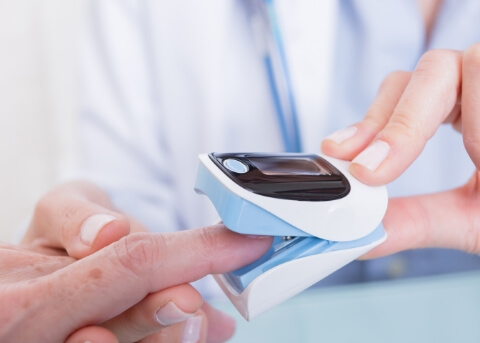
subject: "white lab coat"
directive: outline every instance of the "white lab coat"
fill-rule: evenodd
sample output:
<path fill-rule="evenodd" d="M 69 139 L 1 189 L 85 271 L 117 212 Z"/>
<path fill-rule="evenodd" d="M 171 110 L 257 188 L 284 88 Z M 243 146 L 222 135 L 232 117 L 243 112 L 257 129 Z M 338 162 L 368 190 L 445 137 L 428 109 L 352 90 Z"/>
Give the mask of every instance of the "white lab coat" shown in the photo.
<path fill-rule="evenodd" d="M 82 49 L 84 62 L 82 124 L 85 166 L 91 167 L 90 176 L 109 191 L 117 205 L 136 216 L 153 230 L 166 231 L 208 225 L 216 216 L 213 207 L 204 199 L 193 192 L 199 153 L 217 151 L 282 151 L 283 145 L 261 54 L 257 47 L 244 1 L 234 0 L 178 1 L 129 1 L 105 0 L 94 3 L 94 15 L 90 16 Z M 328 97 L 328 77 L 335 13 L 334 1 L 278 1 L 278 14 L 283 25 L 288 25 L 284 39 L 295 92 L 304 149 L 318 153 L 321 140 L 328 131 L 323 125 L 325 101 Z"/>

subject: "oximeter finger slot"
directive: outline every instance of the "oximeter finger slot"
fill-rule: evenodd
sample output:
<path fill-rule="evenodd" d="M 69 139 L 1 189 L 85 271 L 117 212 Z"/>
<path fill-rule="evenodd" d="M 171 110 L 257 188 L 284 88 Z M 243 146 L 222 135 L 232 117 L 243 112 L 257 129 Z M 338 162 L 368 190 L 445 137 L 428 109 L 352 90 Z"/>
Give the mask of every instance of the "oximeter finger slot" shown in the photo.
<path fill-rule="evenodd" d="M 258 260 L 244 267 L 230 273 L 225 274 L 225 276 L 239 293 L 243 292 L 254 279 L 263 273 L 283 263 L 328 249 L 330 242 L 328 241 L 312 237 L 308 238 L 304 237 L 298 237 L 286 242 L 282 237 L 275 237 L 272 246 L 268 252 Z"/>

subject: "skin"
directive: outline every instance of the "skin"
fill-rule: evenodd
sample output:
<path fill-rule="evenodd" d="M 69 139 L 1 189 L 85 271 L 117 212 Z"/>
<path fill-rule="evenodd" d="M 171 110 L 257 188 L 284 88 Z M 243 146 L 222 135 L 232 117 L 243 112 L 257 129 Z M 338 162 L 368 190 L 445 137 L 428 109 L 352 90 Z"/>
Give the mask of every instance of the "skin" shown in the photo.
<path fill-rule="evenodd" d="M 462 187 L 446 192 L 420 196 L 391 199 L 383 223 L 389 235 L 387 241 L 368 254 L 368 258 L 391 254 L 402 250 L 426 247 L 439 247 L 459 249 L 474 254 L 480 254 L 480 216 L 478 210 L 480 199 L 479 171 L 480 165 L 480 62 L 480 43 L 476 43 L 464 51 L 440 50 L 433 50 L 424 54 L 413 72 L 394 72 L 386 78 L 380 88 L 376 98 L 362 121 L 354 125 L 358 129 L 353 136 L 339 143 L 327 138 L 322 144 L 323 152 L 334 157 L 353 161 L 350 167 L 350 172 L 361 181 L 370 185 L 380 185 L 389 183 L 401 175 L 421 153 L 427 142 L 435 133 L 439 126 L 446 123 L 451 125 L 462 134 L 465 148 L 476 168 L 471 178 Z M 378 141 L 384 141 L 390 148 L 386 158 L 375 169 L 367 168 L 361 158 L 366 148 Z"/>
<path fill-rule="evenodd" d="M 78 182 L 64 185 L 53 190 L 40 201 L 28 232 L 20 247 L 3 243 L 0 247 L 0 342 L 28 342 L 32 341 L 67 342 L 180 342 L 186 322 L 182 321 L 169 326 L 162 326 L 155 319 L 156 311 L 172 301 L 179 309 L 191 317 L 198 316 L 202 318 L 199 342 L 223 342 L 233 335 L 234 325 L 233 320 L 204 303 L 201 296 L 189 283 L 209 274 L 222 273 L 236 269 L 257 259 L 266 251 L 271 243 L 271 238 L 250 238 L 229 231 L 222 225 L 166 234 L 156 234 L 130 231 L 141 230 L 137 223 L 130 223 L 129 219 L 110 208 L 104 193 L 92 185 Z M 78 238 L 81 225 L 86 218 L 97 213 L 113 214 L 118 218 L 104 226 L 90 246 L 86 246 Z"/>

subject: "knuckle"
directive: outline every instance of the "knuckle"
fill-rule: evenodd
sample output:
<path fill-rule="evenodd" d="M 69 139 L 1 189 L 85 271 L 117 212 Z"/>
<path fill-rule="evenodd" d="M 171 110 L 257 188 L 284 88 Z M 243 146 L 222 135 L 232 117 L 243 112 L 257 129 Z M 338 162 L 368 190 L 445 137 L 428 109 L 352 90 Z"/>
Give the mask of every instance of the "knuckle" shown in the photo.
<path fill-rule="evenodd" d="M 420 59 L 419 64 L 430 64 L 443 66 L 445 62 L 446 63 L 457 63 L 461 56 L 458 51 L 443 49 L 432 49 L 424 53 Z"/>
<path fill-rule="evenodd" d="M 164 249 L 161 248 L 165 245 L 162 235 L 156 235 L 155 238 L 151 235 L 144 233 L 134 233 L 125 237 L 113 244 L 113 249 L 114 257 L 118 262 L 122 266 L 130 273 L 136 276 L 141 276 L 153 270 L 158 263 L 164 260 L 168 256 L 163 256 Z"/>
<path fill-rule="evenodd" d="M 212 267 L 214 262 L 217 258 L 226 248 L 225 242 L 221 239 L 219 231 L 205 227 L 198 230 L 201 250 L 198 257 L 202 262 L 202 264 L 207 266 L 210 270 Z"/>
<path fill-rule="evenodd" d="M 375 115 L 370 112 L 366 115 L 364 119 L 364 123 L 372 130 L 375 132 L 379 131 L 384 127 L 388 120 L 388 118 L 383 118 L 385 117 Z"/>
<path fill-rule="evenodd" d="M 44 195 L 39 199 L 35 205 L 33 215 L 33 219 L 36 221 L 41 220 L 50 214 L 50 212 L 52 208 L 52 202 L 49 196 L 50 195 Z"/>
<path fill-rule="evenodd" d="M 398 102 L 398 98 L 403 92 L 407 84 L 411 77 L 412 72 L 400 71 L 394 71 L 387 76 L 382 82 L 379 88 L 377 96 L 374 102 L 370 107 L 364 119 L 364 121 L 371 130 L 378 132 L 386 125 L 390 118 L 392 113 L 392 105 L 396 105 Z"/>
<path fill-rule="evenodd" d="M 398 84 L 399 82 L 410 78 L 411 74 L 411 72 L 410 72 L 399 70 L 392 72 L 385 77 L 380 86 L 381 89 L 385 88 L 392 84 Z"/>
<path fill-rule="evenodd" d="M 464 134 L 463 136 L 463 140 L 465 148 L 470 156 L 473 158 L 480 158 L 480 137 L 474 134 Z"/>
<path fill-rule="evenodd" d="M 74 219 L 82 210 L 80 207 L 75 205 L 75 202 L 66 201 L 63 198 L 59 197 L 54 193 L 48 193 L 40 198 L 35 205 L 33 213 L 33 222 L 37 226 L 37 229 L 51 229 L 47 223 L 57 223 L 58 227 L 54 228 L 60 230 L 59 232 L 63 239 L 65 239 L 74 224 Z"/>
<path fill-rule="evenodd" d="M 421 57 L 419 63 L 436 63 L 437 61 L 442 59 L 443 57 L 444 50 L 436 49 L 432 49 L 434 50 L 429 50 L 424 53 Z"/>
<path fill-rule="evenodd" d="M 67 242 L 71 236 L 74 231 L 74 227 L 78 225 L 77 221 L 77 217 L 81 214 L 82 210 L 79 206 L 76 206 L 67 201 L 59 205 L 60 215 L 58 219 L 59 232 L 62 242 Z"/>
<path fill-rule="evenodd" d="M 32 314 L 36 312 L 41 305 L 33 300 L 31 295 L 33 294 L 38 295 L 38 288 L 33 288 L 25 284 L 22 285 L 14 284 L 0 286 L 0 292 L 2 296 L 0 299 L 0 305 L 2 309 L 10 309 L 7 311 L 0 311 L 0 319 L 2 323 L 0 327 L 0 341 L 18 341 L 13 337 L 17 338 L 22 331 L 21 331 L 26 321 Z"/>
<path fill-rule="evenodd" d="M 468 66 L 476 68 L 480 68 L 480 43 L 475 43 L 467 48 L 464 52 L 463 55 L 463 63 Z"/>
<path fill-rule="evenodd" d="M 459 72 L 459 68 L 461 64 L 461 55 L 459 52 L 452 50 L 435 49 L 428 51 L 421 57 L 415 70 L 416 76 L 420 75 L 425 78 L 436 78 L 441 77 L 443 78 L 447 75 L 455 75 Z M 446 72 L 450 71 L 450 73 Z"/>
<path fill-rule="evenodd" d="M 395 137 L 391 137 L 393 141 L 398 140 L 398 137 L 402 137 L 408 140 L 417 140 L 420 138 L 424 140 L 428 139 L 424 135 L 422 128 L 422 124 L 421 120 L 413 120 L 409 115 L 404 112 L 398 112 L 392 117 L 389 123 L 390 133 L 391 136 L 397 136 Z M 385 135 L 389 135 L 386 132 Z"/>

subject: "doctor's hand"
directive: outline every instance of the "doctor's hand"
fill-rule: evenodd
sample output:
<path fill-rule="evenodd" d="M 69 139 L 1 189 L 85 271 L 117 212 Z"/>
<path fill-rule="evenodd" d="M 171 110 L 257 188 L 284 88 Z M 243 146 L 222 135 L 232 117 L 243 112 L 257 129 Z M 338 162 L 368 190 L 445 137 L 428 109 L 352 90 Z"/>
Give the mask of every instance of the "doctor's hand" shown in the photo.
<path fill-rule="evenodd" d="M 336 132 L 322 142 L 323 153 L 342 159 L 351 160 L 350 172 L 361 181 L 370 185 L 379 185 L 394 181 L 419 155 L 427 142 L 442 123 L 451 123 L 453 127 L 462 133 L 464 145 L 477 170 L 465 186 L 447 192 L 391 200 L 383 223 L 389 235 L 386 242 L 367 255 L 371 257 L 394 253 L 401 250 L 425 247 L 438 247 L 453 248 L 480 255 L 480 215 L 477 208 L 480 203 L 479 172 L 480 160 L 480 42 L 463 51 L 431 50 L 424 55 L 413 72 L 395 72 L 385 79 L 376 98 L 362 121 L 348 128 Z"/>
<path fill-rule="evenodd" d="M 0 341 L 32 341 L 36 340 L 61 341 L 74 332 L 67 342 L 135 342 L 180 342 L 224 341 L 233 334 L 234 324 L 232 319 L 204 304 L 200 295 L 188 283 L 211 273 L 221 273 L 251 262 L 262 255 L 271 243 L 269 239 L 253 239 L 235 234 L 218 225 L 210 228 L 167 234 L 128 233 L 143 228 L 114 211 L 104 193 L 94 186 L 86 183 L 71 183 L 53 190 L 38 203 L 32 223 L 20 247 L 6 245 L 0 246 L 0 256 L 2 272 L 0 279 L 0 319 L 3 323 L 0 330 Z"/>

